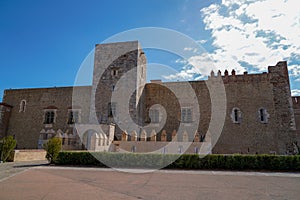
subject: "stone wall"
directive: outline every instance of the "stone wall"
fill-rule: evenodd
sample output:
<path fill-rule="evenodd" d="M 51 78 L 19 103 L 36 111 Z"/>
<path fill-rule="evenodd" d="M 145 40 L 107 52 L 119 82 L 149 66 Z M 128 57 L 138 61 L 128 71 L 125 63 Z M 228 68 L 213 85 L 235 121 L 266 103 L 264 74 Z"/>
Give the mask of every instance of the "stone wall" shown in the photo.
<path fill-rule="evenodd" d="M 29 150 L 14 150 L 13 154 L 13 158 L 12 161 L 15 162 L 32 161 L 39 161 L 46 160 L 45 155 L 46 157 L 46 151 L 42 150 L 31 150 L 27 149 Z"/>
<path fill-rule="evenodd" d="M 213 72 L 207 81 L 175 82 L 163 83 L 158 81 L 146 84 L 146 57 L 138 41 L 131 41 L 96 45 L 94 60 L 93 85 L 84 87 L 74 87 L 5 90 L 3 102 L 11 107 L 0 105 L 1 117 L 6 119 L 0 125 L 0 137 L 6 136 L 5 129 L 7 129 L 7 135 L 14 135 L 17 141 L 17 148 L 40 148 L 43 142 L 57 134 L 61 134 L 61 138 L 68 138 L 68 142 L 64 146 L 65 150 L 81 146 L 73 126 L 67 123 L 69 110 L 75 107 L 80 110 L 80 124 L 107 124 L 116 123 L 115 134 L 115 140 L 121 140 L 123 131 L 127 131 L 129 137 L 132 132 L 136 131 L 139 136 L 143 130 L 137 130 L 136 125 L 121 131 L 120 122 L 129 125 L 135 123 L 144 126 L 147 133 L 156 132 L 156 142 L 162 142 L 162 129 L 166 132 L 166 141 L 170 141 L 175 131 L 179 141 L 182 141 L 184 130 L 188 133 L 189 142 L 193 142 L 196 134 L 205 141 L 209 136 L 213 145 L 212 153 L 271 153 L 285 154 L 290 143 L 299 142 L 300 118 L 300 108 L 297 97 L 291 98 L 287 62 L 279 62 L 274 66 L 269 66 L 268 71 L 260 74 L 250 74 L 236 75 L 234 69 L 229 76 L 227 69 L 222 77 L 220 71 L 215 75 Z M 225 115 L 224 125 L 220 138 L 214 137 L 217 133 L 210 129 L 210 123 L 212 119 L 212 110 L 221 114 L 222 110 L 213 110 L 211 94 L 208 86 L 221 82 L 224 87 L 226 94 L 225 99 L 217 98 L 216 102 L 225 104 Z M 152 108 L 162 109 L 160 115 L 164 112 L 166 117 L 163 126 L 151 120 L 149 114 Z M 112 106 L 128 110 L 129 114 L 126 119 L 120 119 L 118 115 L 113 116 L 111 110 Z M 54 110 L 56 118 L 54 124 L 44 124 L 45 112 L 48 108 Z M 112 94 L 119 94 L 120 98 L 129 94 L 132 95 L 122 101 L 124 105 L 113 105 Z M 187 122 L 181 118 L 182 108 L 190 108 L 192 120 Z M 122 91 L 118 86 L 123 77 L 130 74 L 120 86 L 127 88 L 133 87 L 133 91 Z M 195 97 L 188 91 L 187 84 L 191 87 Z M 12 110 L 3 115 L 3 108 Z M 197 100 L 197 105 L 190 104 Z M 25 101 L 25 109 L 21 107 Z M 199 121 L 195 118 L 200 115 Z"/>
<path fill-rule="evenodd" d="M 63 87 L 57 88 L 52 88 L 22 89 L 5 90 L 3 101 L 13 107 L 11 114 L 8 131 L 8 135 L 14 135 L 17 142 L 17 149 L 35 149 L 39 147 L 38 145 L 39 139 L 43 139 L 43 137 L 50 138 L 56 134 L 66 134 L 76 136 L 73 132 L 73 125 L 68 124 L 68 110 L 72 108 L 72 95 L 73 87 Z M 80 101 L 77 106 L 81 111 L 81 123 L 88 123 L 90 95 L 91 87 L 87 86 L 88 87 L 76 87 L 76 89 L 81 91 Z M 50 125 L 44 124 L 45 114 L 45 109 L 49 108 L 55 108 L 56 112 L 56 116 L 55 123 Z M 26 100 L 26 107 L 24 111 L 20 111 L 20 103 L 22 100 Z"/>
<path fill-rule="evenodd" d="M 284 154 L 286 150 L 286 144 L 292 139 L 289 134 L 291 129 L 293 128 L 294 118 L 289 89 L 289 80 L 286 74 L 287 70 L 286 63 L 280 62 L 275 66 L 269 67 L 269 73 L 236 75 L 234 71 L 230 76 L 227 71 L 222 78 L 225 88 L 227 105 L 225 122 L 221 135 L 213 149 L 213 153 L 266 153 L 275 152 L 280 154 Z M 177 82 L 175 83 L 163 83 L 159 84 L 151 83 L 146 85 L 146 107 L 144 115 L 149 117 L 149 108 L 155 104 L 161 104 L 165 109 L 167 113 L 167 120 L 165 126 L 160 130 L 165 130 L 170 133 L 178 129 L 180 123 L 180 109 L 178 101 L 172 92 L 168 89 L 174 85 L 179 88 L 185 82 Z M 191 81 L 190 84 L 194 90 L 198 98 L 200 113 L 200 122 L 197 131 L 200 135 L 206 135 L 211 118 L 211 99 L 207 85 L 208 81 Z M 237 123 L 232 120 L 232 112 L 234 108 L 238 108 L 241 113 L 241 121 Z M 261 122 L 260 117 L 260 109 L 264 109 L 267 118 L 265 122 Z M 193 124 L 186 123 L 187 128 Z M 158 139 L 162 133 L 158 132 Z M 209 81 L 216 77 L 210 77 Z M 155 129 L 155 126 L 148 128 Z M 144 119 L 149 122 L 147 117 Z"/>
<path fill-rule="evenodd" d="M 128 141 L 118 141 L 116 144 L 116 151 L 118 152 L 125 153 L 129 152 L 142 153 L 148 153 L 169 154 L 195 154 L 200 153 L 201 147 L 201 146 L 205 144 L 206 143 L 200 142 L 194 142 L 186 144 L 187 143 L 179 142 L 156 142 Z M 210 152 L 206 152 L 205 154 L 212 153 Z"/>

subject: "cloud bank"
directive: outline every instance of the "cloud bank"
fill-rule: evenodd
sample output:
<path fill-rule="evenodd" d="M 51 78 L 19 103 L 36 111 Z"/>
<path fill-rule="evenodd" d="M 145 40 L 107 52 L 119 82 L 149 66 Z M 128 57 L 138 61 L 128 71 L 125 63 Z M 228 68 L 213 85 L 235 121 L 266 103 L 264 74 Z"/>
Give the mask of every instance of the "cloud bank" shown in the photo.
<path fill-rule="evenodd" d="M 300 69 L 299 65 L 300 55 L 300 9 L 299 2 L 295 0 L 245 0 L 241 1 L 229 0 L 224 0 L 219 4 L 213 4 L 200 10 L 206 30 L 211 32 L 211 38 L 202 38 L 202 44 L 208 43 L 213 47 L 211 51 L 193 56 L 186 61 L 187 65 L 177 74 L 177 78 L 181 76 L 199 78 L 209 74 L 211 70 L 216 70 L 220 69 L 223 73 L 227 68 L 230 72 L 233 68 L 239 73 L 246 71 L 253 73 L 266 71 L 268 65 L 274 65 L 281 60 L 288 60 L 290 75 L 300 82 Z M 188 47 L 184 50 L 198 52 L 194 49 L 191 49 Z"/>

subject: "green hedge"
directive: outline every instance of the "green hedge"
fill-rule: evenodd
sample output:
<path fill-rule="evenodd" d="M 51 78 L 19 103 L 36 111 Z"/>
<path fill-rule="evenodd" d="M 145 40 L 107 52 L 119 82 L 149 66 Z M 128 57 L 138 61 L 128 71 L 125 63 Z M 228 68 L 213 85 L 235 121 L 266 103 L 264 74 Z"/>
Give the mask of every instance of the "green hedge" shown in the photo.
<path fill-rule="evenodd" d="M 159 168 L 163 165 L 165 169 L 215 169 L 226 170 L 264 170 L 287 171 L 300 171 L 300 156 L 261 155 L 208 155 L 202 158 L 195 154 L 191 155 L 160 154 L 150 154 L 124 153 L 86 152 L 60 152 L 56 162 L 57 165 L 69 165 L 92 166 L 104 167 L 127 168 Z"/>

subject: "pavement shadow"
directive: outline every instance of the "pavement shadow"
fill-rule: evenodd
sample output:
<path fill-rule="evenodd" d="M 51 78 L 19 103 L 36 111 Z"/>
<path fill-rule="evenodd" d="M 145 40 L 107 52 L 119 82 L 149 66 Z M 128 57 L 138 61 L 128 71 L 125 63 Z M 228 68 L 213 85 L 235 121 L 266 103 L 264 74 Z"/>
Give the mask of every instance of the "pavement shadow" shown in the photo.
<path fill-rule="evenodd" d="M 33 167 L 44 166 L 48 166 L 51 164 L 47 163 L 43 163 L 39 164 L 26 164 L 13 166 L 13 168 L 26 168 Z"/>

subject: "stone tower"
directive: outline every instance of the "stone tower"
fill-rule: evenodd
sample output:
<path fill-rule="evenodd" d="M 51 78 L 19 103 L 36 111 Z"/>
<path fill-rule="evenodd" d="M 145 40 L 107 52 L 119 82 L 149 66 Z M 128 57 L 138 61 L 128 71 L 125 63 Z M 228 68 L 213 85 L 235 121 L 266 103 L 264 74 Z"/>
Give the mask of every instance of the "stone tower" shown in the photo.
<path fill-rule="evenodd" d="M 133 92 L 129 102 L 121 102 L 128 105 L 128 109 L 131 117 L 137 124 L 142 123 L 142 113 L 141 108 L 143 108 L 142 101 L 143 95 L 143 89 L 146 82 L 146 58 L 138 41 L 132 41 L 128 42 L 122 42 L 96 45 L 94 60 L 94 67 L 91 105 L 96 105 L 91 108 L 94 115 L 90 118 L 91 122 L 95 121 L 102 124 L 107 124 L 112 123 L 116 124 L 116 140 L 121 138 L 122 131 L 115 120 L 116 120 L 118 113 L 116 113 L 116 108 L 120 106 L 120 102 L 111 102 L 112 94 L 116 89 L 117 84 L 119 80 L 131 71 L 131 76 L 126 78 L 126 82 L 135 88 L 135 92 Z"/>

